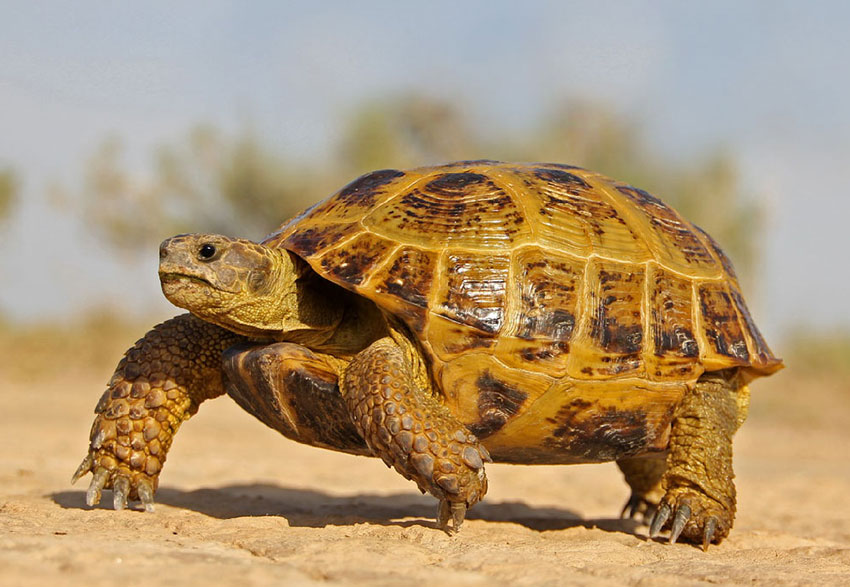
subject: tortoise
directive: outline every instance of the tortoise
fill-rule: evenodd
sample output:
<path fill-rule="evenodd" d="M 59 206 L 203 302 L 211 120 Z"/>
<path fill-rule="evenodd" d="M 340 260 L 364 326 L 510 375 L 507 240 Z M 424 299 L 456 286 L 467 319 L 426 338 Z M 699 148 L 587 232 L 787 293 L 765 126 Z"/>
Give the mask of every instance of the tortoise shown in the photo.
<path fill-rule="evenodd" d="M 297 442 L 354 454 L 376 456 L 439 500 L 437 524 L 450 533 L 461 527 L 466 511 L 487 492 L 484 462 L 560 464 L 616 461 L 632 491 L 623 514 L 645 513 L 652 538 L 670 527 L 670 543 L 681 539 L 707 545 L 723 540 L 732 526 L 737 501 L 732 469 L 732 437 L 747 415 L 750 381 L 782 368 L 752 320 L 730 261 L 711 237 L 650 193 L 581 168 L 559 164 L 517 164 L 480 160 L 407 170 L 382 170 L 366 174 L 282 226 L 260 243 L 207 234 L 177 235 L 161 244 L 159 273 L 164 294 L 174 304 L 190 311 L 154 327 L 124 355 L 98 404 L 88 453 L 73 478 L 94 473 L 86 497 L 88 505 L 99 503 L 102 488 L 112 488 L 115 510 L 135 498 L 151 511 L 160 471 L 177 428 L 207 399 L 226 394 L 261 421 Z"/>

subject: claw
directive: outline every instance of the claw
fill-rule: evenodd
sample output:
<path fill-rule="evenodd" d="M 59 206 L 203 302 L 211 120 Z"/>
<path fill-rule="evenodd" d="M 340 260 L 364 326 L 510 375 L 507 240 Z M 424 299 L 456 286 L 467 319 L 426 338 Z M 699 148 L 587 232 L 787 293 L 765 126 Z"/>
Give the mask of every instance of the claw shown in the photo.
<path fill-rule="evenodd" d="M 635 519 L 640 507 L 642 502 L 641 498 L 633 494 L 630 497 L 624 505 L 620 515 L 620 519 L 626 518 L 631 519 Z M 626 515 L 628 511 L 628 516 Z"/>
<path fill-rule="evenodd" d="M 704 530 L 703 537 L 703 542 L 702 547 L 704 551 L 707 551 L 713 539 L 717 524 L 717 519 L 714 517 L 710 517 L 706 523 Z"/>
<path fill-rule="evenodd" d="M 99 503 L 101 498 L 101 492 L 108 479 L 109 473 L 106 469 L 100 468 L 95 471 L 92 479 L 86 493 L 86 502 L 89 507 L 93 506 Z"/>
<path fill-rule="evenodd" d="M 113 484 L 113 506 L 114 510 L 119 511 L 126 508 L 128 495 L 130 488 L 130 481 L 125 477 L 118 477 Z"/>
<path fill-rule="evenodd" d="M 72 477 L 71 482 L 73 484 L 89 472 L 90 472 L 94 463 L 93 458 L 89 452 L 86 456 L 76 470 Z"/>
<path fill-rule="evenodd" d="M 152 513 L 154 510 L 153 490 L 149 482 L 145 480 L 140 480 L 137 487 L 137 492 L 146 512 Z"/>
<path fill-rule="evenodd" d="M 453 525 L 453 530 L 455 533 L 458 532 L 464 520 L 467 509 L 466 504 L 462 502 L 452 502 L 451 506 Z"/>
<path fill-rule="evenodd" d="M 458 532 L 464 520 L 467 509 L 466 505 L 462 502 L 449 502 L 446 500 L 441 500 L 438 510 L 437 519 L 438 526 L 450 534 Z M 452 525 L 450 529 L 448 523 L 451 518 Z"/>
<path fill-rule="evenodd" d="M 691 515 L 691 508 L 685 504 L 679 507 L 676 512 L 672 523 L 671 532 L 669 541 L 671 544 L 675 544 Z"/>
<path fill-rule="evenodd" d="M 438 505 L 437 522 L 438 526 L 442 529 L 448 531 L 448 522 L 450 518 L 450 508 L 449 504 L 447 500 L 441 500 Z"/>
<path fill-rule="evenodd" d="M 663 501 L 659 506 L 652 520 L 650 528 L 650 538 L 654 538 L 657 537 L 671 513 L 671 507 Z"/>

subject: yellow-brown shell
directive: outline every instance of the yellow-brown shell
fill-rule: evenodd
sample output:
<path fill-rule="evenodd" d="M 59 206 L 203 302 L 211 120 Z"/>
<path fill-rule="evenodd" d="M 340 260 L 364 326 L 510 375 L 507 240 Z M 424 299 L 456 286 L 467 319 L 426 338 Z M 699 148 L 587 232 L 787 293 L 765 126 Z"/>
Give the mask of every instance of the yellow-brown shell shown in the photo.
<path fill-rule="evenodd" d="M 711 237 L 650 194 L 587 170 L 556 164 L 518 164 L 472 161 L 406 171 L 384 170 L 366 174 L 288 223 L 264 242 L 298 253 L 322 276 L 369 299 L 405 322 L 421 343 L 448 404 L 480 437 L 501 436 L 507 453 L 526 428 L 548 426 L 551 443 L 567 417 L 573 436 L 581 437 L 575 415 L 589 402 L 597 420 L 606 413 L 614 429 L 629 428 L 620 420 L 638 413 L 653 420 L 642 428 L 654 430 L 656 448 L 667 442 L 662 436 L 681 393 L 705 371 L 740 367 L 751 377 L 768 374 L 781 367 L 760 334 L 747 309 L 730 262 Z M 527 450 L 513 460 L 535 460 Z M 658 408 L 647 417 L 647 404 Z M 532 419 L 519 417 L 533 410 Z"/>

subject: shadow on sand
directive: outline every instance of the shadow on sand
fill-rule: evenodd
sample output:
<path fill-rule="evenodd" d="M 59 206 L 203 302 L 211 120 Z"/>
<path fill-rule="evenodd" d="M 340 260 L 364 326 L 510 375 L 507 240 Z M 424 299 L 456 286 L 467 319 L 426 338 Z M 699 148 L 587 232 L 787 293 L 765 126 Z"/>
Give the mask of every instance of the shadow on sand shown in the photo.
<path fill-rule="evenodd" d="M 404 527 L 415 526 L 435 527 L 436 501 L 430 497 L 404 493 L 387 495 L 365 494 L 339 496 L 308 489 L 299 489 L 260 483 L 207 488 L 191 491 L 162 487 L 156 493 L 157 503 L 190 510 L 220 519 L 227 519 L 251 516 L 283 516 L 291 526 L 316 527 L 351 525 L 362 523 Z M 484 501 L 470 510 L 466 519 L 518 524 L 537 531 L 561 530 L 575 527 L 598 528 L 604 531 L 636 534 L 640 524 L 633 520 L 617 518 L 586 520 L 569 510 L 553 507 L 534 507 L 521 502 L 500 502 Z M 57 504 L 66 509 L 87 509 L 84 490 L 54 492 L 48 496 Z M 111 496 L 105 490 L 103 500 L 97 508 L 111 509 Z"/>

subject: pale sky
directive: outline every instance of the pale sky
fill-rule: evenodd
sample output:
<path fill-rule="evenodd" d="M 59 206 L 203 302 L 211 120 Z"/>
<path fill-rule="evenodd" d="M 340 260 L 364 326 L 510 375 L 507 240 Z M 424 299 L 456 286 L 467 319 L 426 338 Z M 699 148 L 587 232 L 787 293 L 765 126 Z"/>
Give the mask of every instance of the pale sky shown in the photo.
<path fill-rule="evenodd" d="M 748 296 L 757 320 L 770 339 L 797 323 L 850 327 L 850 196 L 850 2 L 788 2 L 501 2 L 157 2 L 114 7 L 104 3 L 0 2 L 0 166 L 12 165 L 23 177 L 22 205 L 11 222 L 0 228 L 0 308 L 12 319 L 25 320 L 67 315 L 76 310 L 104 304 L 165 317 L 172 313 L 158 290 L 155 249 L 140 265 L 111 258 L 83 227 L 42 204 L 50 185 L 79 186 L 82 164 L 107 134 L 121 135 L 129 148 L 130 164 L 143 170 L 154 145 L 179 140 L 195 123 L 208 122 L 229 130 L 251 123 L 268 141 L 290 155 L 320 156 L 334 144 L 344 115 L 363 101 L 386 93 L 419 90 L 461 104 L 479 126 L 524 129 L 565 95 L 600 100 L 641 121 L 652 144 L 672 158 L 724 146 L 737 155 L 747 187 L 771 206 L 760 290 Z"/>

